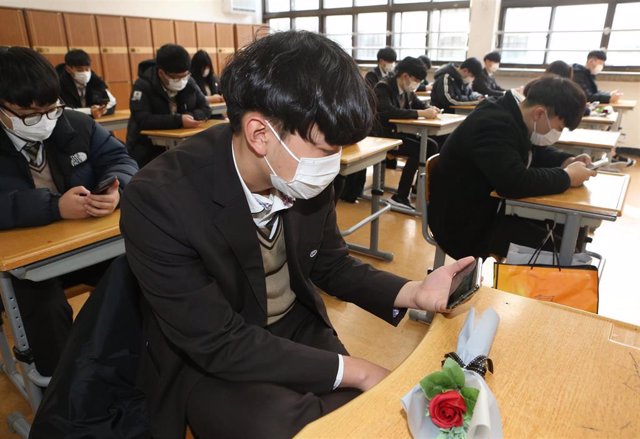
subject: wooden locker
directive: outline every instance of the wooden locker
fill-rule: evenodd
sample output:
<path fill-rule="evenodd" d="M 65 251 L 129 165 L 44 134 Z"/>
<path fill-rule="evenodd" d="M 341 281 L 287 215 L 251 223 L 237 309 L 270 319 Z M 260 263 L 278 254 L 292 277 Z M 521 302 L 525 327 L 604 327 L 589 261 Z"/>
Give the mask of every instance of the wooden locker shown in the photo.
<path fill-rule="evenodd" d="M 0 8 L 0 45 L 9 46 L 17 46 L 30 47 L 26 25 L 22 9 L 18 9 Z"/>
<path fill-rule="evenodd" d="M 234 29 L 234 39 L 235 49 L 237 50 L 252 42 L 254 40 L 253 33 L 253 25 L 247 24 L 235 24 Z"/>
<path fill-rule="evenodd" d="M 141 18 L 125 17 L 125 25 L 128 45 L 132 84 L 138 78 L 138 66 L 140 62 L 154 58 L 154 53 L 152 39 L 150 20 L 146 18 Z"/>
<path fill-rule="evenodd" d="M 195 22 L 191 21 L 179 21 L 175 20 L 174 23 L 175 29 L 176 43 L 184 47 L 192 57 L 198 49 Z"/>
<path fill-rule="evenodd" d="M 219 73 L 223 70 L 226 64 L 228 58 L 232 56 L 235 52 L 234 31 L 234 25 L 230 24 L 216 23 L 217 58 L 218 60 Z"/>
<path fill-rule="evenodd" d="M 91 67 L 99 76 L 104 76 L 100 55 L 97 31 L 95 19 L 93 15 L 81 14 L 63 13 L 65 28 L 69 50 L 74 49 L 81 49 L 89 54 L 92 63 Z"/>
<path fill-rule="evenodd" d="M 116 82 L 124 82 L 128 83 L 131 79 L 127 42 L 124 18 L 117 16 L 105 16 L 99 15 L 95 17 L 96 21 L 98 38 L 103 68 L 103 77 L 108 84 Z"/>
<path fill-rule="evenodd" d="M 216 26 L 214 23 L 204 22 L 196 22 L 197 48 L 207 51 L 211 58 L 213 65 L 214 73 L 218 76 L 220 72 L 218 64 L 217 53 Z"/>
<path fill-rule="evenodd" d="M 258 25 L 253 25 L 253 39 L 256 40 L 262 38 L 270 34 L 270 29 L 268 25 L 264 24 L 260 24 Z"/>
<path fill-rule="evenodd" d="M 62 13 L 56 12 L 25 10 L 25 17 L 30 41 L 32 48 L 45 56 L 55 66 L 60 63 L 64 63 L 64 56 L 68 49 Z"/>
<path fill-rule="evenodd" d="M 176 42 L 173 20 L 151 19 L 152 40 L 153 42 L 154 52 L 156 52 L 162 45 L 170 43 L 175 44 Z"/>

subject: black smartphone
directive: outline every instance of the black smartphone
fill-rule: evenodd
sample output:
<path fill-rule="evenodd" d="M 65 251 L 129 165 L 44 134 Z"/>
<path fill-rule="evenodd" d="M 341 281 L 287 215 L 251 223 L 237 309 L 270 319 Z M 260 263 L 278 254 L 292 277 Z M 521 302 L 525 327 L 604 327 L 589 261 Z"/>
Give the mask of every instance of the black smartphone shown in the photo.
<path fill-rule="evenodd" d="M 107 191 L 109 187 L 111 187 L 116 180 L 118 178 L 114 175 L 111 176 L 103 180 L 96 186 L 92 192 L 92 194 L 103 194 Z"/>
<path fill-rule="evenodd" d="M 482 258 L 477 258 L 476 260 L 461 271 L 455 274 L 452 280 L 447 304 L 447 308 L 451 309 L 455 307 L 470 298 L 472 294 L 480 288 L 482 267 Z"/>

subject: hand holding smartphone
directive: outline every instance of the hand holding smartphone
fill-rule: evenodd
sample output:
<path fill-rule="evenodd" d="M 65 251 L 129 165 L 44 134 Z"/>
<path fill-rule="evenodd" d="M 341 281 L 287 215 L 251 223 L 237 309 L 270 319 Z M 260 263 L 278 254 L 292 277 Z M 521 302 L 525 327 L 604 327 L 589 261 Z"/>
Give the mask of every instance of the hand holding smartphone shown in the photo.
<path fill-rule="evenodd" d="M 447 309 L 452 309 L 469 299 L 480 287 L 481 283 L 482 262 L 482 258 L 477 258 L 475 261 L 453 276 L 449 293 L 449 296 L 447 304 Z"/>
<path fill-rule="evenodd" d="M 591 163 L 592 164 L 588 166 L 589 169 L 596 170 L 604 166 L 606 166 L 610 164 L 609 159 L 605 157 L 605 158 L 599 160 Z"/>
<path fill-rule="evenodd" d="M 96 194 L 100 195 L 106 193 L 106 192 L 113 184 L 117 179 L 117 177 L 113 175 L 103 180 L 96 186 L 92 192 L 92 194 Z"/>

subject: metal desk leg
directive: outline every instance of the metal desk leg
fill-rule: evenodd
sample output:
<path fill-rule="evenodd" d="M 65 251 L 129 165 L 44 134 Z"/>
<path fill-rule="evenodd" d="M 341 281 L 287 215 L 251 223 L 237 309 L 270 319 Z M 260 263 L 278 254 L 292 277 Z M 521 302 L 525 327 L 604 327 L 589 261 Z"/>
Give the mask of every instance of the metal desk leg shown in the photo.
<path fill-rule="evenodd" d="M 383 252 L 378 249 L 379 239 L 379 216 L 383 213 L 390 209 L 390 205 L 385 203 L 381 203 L 381 199 L 382 191 L 381 187 L 382 183 L 382 167 L 384 162 L 380 162 L 373 166 L 373 181 L 371 203 L 371 215 L 341 234 L 344 236 L 348 235 L 370 221 L 371 224 L 370 229 L 370 244 L 368 248 L 357 244 L 348 244 L 349 249 L 361 253 L 381 259 L 389 261 L 393 260 L 393 254 L 388 252 Z M 385 204 L 385 206 L 381 208 L 381 204 Z"/>
<path fill-rule="evenodd" d="M 559 257 L 561 266 L 570 266 L 572 262 L 573 254 L 574 256 L 578 236 L 580 228 L 580 224 L 581 216 L 576 213 L 567 213 L 562 238 Z"/>

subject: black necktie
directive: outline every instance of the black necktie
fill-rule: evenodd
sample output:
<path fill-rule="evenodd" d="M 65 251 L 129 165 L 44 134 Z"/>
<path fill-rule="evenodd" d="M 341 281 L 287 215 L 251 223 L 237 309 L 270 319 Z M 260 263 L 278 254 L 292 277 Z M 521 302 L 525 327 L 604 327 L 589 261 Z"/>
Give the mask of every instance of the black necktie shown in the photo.
<path fill-rule="evenodd" d="M 402 93 L 400 97 L 400 108 L 404 109 L 407 108 L 407 101 L 408 103 L 407 95 L 406 93 Z"/>

